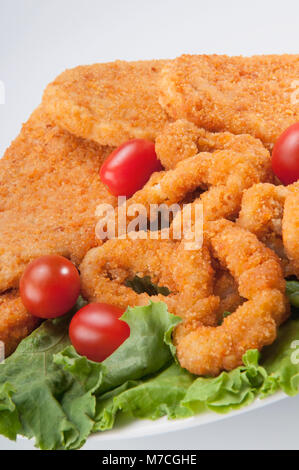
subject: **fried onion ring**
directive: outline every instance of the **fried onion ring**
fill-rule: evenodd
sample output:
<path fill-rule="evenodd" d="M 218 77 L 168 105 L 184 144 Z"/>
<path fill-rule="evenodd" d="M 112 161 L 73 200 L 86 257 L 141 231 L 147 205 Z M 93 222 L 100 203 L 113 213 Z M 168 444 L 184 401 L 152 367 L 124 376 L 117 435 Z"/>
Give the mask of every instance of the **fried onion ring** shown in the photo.
<path fill-rule="evenodd" d="M 285 276 L 294 274 L 299 278 L 299 251 L 298 238 L 299 230 L 298 213 L 299 191 L 299 184 L 295 183 L 291 186 L 275 186 L 272 184 L 258 184 L 254 185 L 243 194 L 241 209 L 237 222 L 239 226 L 245 228 L 253 233 L 264 243 L 276 252 L 281 259 L 284 268 Z"/>
<path fill-rule="evenodd" d="M 255 235 L 229 221 L 223 219 L 218 221 L 205 223 L 204 243 L 202 249 L 191 251 L 185 249 L 185 241 L 142 239 L 109 240 L 103 245 L 89 251 L 80 266 L 83 296 L 90 301 L 106 302 L 124 309 L 128 306 L 144 305 L 151 301 L 165 301 L 170 312 L 180 316 L 184 320 L 175 330 L 174 337 L 178 358 L 182 366 L 192 373 L 200 375 L 216 375 L 222 370 L 231 370 L 242 363 L 242 356 L 248 349 L 255 348 L 259 349 L 275 340 L 278 326 L 288 317 L 288 308 L 285 293 L 285 284 L 279 259 L 274 252 L 261 243 Z M 146 293 L 137 294 L 125 282 L 136 275 L 140 277 L 150 276 L 152 282 L 169 289 L 171 295 L 165 296 L 159 294 L 151 297 Z M 237 308 L 230 316 L 226 317 L 221 325 L 217 327 L 223 311 Z"/>
<path fill-rule="evenodd" d="M 127 225 L 137 216 L 134 210 L 142 205 L 145 209 L 148 220 L 153 220 L 157 214 L 149 209 L 155 205 L 159 206 L 163 204 L 170 208 L 173 204 L 182 204 L 187 196 L 200 188 L 203 192 L 195 202 L 201 202 L 203 207 L 204 220 L 216 220 L 220 218 L 235 218 L 239 212 L 243 190 L 248 188 L 255 183 L 273 180 L 270 155 L 260 141 L 249 135 L 234 135 L 227 132 L 215 134 L 203 130 L 184 120 L 180 120 L 167 126 L 165 130 L 157 139 L 156 146 L 157 153 L 166 170 L 158 173 L 154 173 L 146 185 L 126 202 L 127 206 Z M 116 213 L 116 220 L 120 217 Z"/>
<path fill-rule="evenodd" d="M 214 222 L 209 222 L 206 232 L 213 254 L 223 266 L 227 268 L 238 284 L 239 294 L 247 300 L 230 315 L 224 319 L 222 324 L 216 327 L 203 325 L 199 320 L 190 322 L 188 318 L 178 325 L 174 334 L 174 340 L 177 350 L 177 356 L 182 367 L 195 374 L 215 376 L 223 370 L 231 370 L 242 364 L 242 356 L 249 349 L 260 349 L 276 340 L 278 326 L 288 317 L 288 308 L 285 293 L 285 284 L 279 260 L 273 251 L 265 246 L 251 233 L 228 221 L 221 220 Z"/>
<path fill-rule="evenodd" d="M 219 297 L 212 295 L 214 278 L 214 274 L 208 249 L 204 246 L 196 252 L 184 250 L 184 242 L 177 242 L 170 240 L 153 240 L 148 238 L 133 240 L 129 239 L 123 240 L 114 239 L 108 241 L 103 245 L 90 250 L 85 257 L 80 267 L 82 292 L 83 296 L 89 301 L 103 302 L 112 304 L 124 309 L 129 306 L 146 305 L 150 301 L 164 301 L 168 306 L 170 312 L 183 317 L 198 317 L 207 324 L 216 324 L 217 320 L 216 314 L 220 301 Z M 138 294 L 126 285 L 126 281 L 137 276 L 142 277 L 149 276 L 154 284 L 168 288 L 170 292 L 169 296 L 158 295 L 150 297 L 147 293 Z"/>

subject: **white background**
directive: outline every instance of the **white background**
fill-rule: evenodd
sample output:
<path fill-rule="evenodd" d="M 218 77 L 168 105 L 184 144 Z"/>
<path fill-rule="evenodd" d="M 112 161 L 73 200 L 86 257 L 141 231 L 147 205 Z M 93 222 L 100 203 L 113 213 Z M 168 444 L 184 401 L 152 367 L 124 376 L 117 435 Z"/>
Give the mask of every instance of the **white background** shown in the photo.
<path fill-rule="evenodd" d="M 217 0 L 59 0 L 0 0 L 0 80 L 4 82 L 6 90 L 6 104 L 0 104 L 0 156 L 18 132 L 21 125 L 40 101 L 44 86 L 66 68 L 82 64 L 122 59 L 172 58 L 183 53 L 219 53 L 248 55 L 266 53 L 299 53 L 299 0 Z M 299 397 L 288 399 L 260 410 L 201 427 L 160 436 L 121 441 L 106 441 L 96 447 L 108 449 L 251 449 L 299 449 Z M 28 441 L 20 440 L 16 445 L 0 437 L 0 449 L 19 449 L 32 447 Z"/>

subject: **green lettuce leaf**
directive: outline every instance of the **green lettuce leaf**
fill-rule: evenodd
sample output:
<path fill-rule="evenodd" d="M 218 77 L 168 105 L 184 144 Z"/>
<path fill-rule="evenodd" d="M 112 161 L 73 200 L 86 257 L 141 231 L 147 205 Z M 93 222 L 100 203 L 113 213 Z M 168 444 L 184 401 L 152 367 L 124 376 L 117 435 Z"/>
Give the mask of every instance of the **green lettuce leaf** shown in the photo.
<path fill-rule="evenodd" d="M 5 383 L 0 386 L 0 433 L 6 437 L 12 440 L 16 439 L 17 435 L 21 430 L 21 425 L 18 414 L 16 406 L 12 400 L 12 395 L 14 391 L 12 387 L 9 383 Z"/>
<path fill-rule="evenodd" d="M 77 354 L 72 345 L 54 357 L 56 363 L 63 366 L 78 379 L 82 381 L 83 375 L 85 381 L 93 385 L 92 391 L 99 395 L 128 381 L 137 380 L 158 371 L 173 360 L 172 353 L 175 351 L 171 341 L 171 334 L 175 325 L 181 321 L 179 317 L 169 314 L 166 304 L 161 302 L 157 303 L 151 303 L 147 306 L 128 308 L 121 319 L 130 325 L 130 336 L 113 354 L 100 364 L 89 361 Z"/>
<path fill-rule="evenodd" d="M 164 286 L 157 286 L 159 285 L 153 283 L 151 280 L 150 276 L 148 276 L 140 277 L 136 275 L 133 279 L 128 279 L 125 283 L 126 286 L 132 288 L 136 293 L 140 294 L 145 292 L 146 293 L 150 296 L 152 296 L 160 294 L 166 296 L 170 294 L 170 292 L 168 288 Z"/>
<path fill-rule="evenodd" d="M 277 340 L 270 346 L 264 348 L 261 363 L 267 372 L 269 378 L 265 381 L 263 393 L 267 395 L 268 389 L 275 391 L 278 389 L 282 389 L 288 395 L 293 396 L 297 394 L 299 389 L 299 317 L 294 317 L 281 327 L 280 327 Z"/>
<path fill-rule="evenodd" d="M 95 363 L 77 354 L 70 344 L 68 333 L 70 316 L 45 322 L 19 345 L 17 349 L 0 367 L 0 433 L 15 440 L 17 432 L 29 438 L 35 437 L 36 445 L 43 449 L 76 449 L 83 445 L 87 437 L 95 427 L 96 417 L 96 395 L 100 395 L 110 390 L 120 388 L 136 385 L 136 380 L 155 373 L 173 361 L 171 338 L 171 332 L 180 319 L 168 313 L 166 305 L 162 303 L 152 303 L 148 306 L 128 309 L 122 318 L 130 324 L 131 332 L 130 336 L 117 351 L 101 364 Z"/>
<path fill-rule="evenodd" d="M 131 388 L 143 383 L 142 381 L 128 381 L 113 390 L 111 390 L 97 397 L 96 409 L 95 422 L 93 432 L 109 430 L 113 428 L 117 414 L 120 410 L 117 406 L 114 400 L 120 397 L 122 393 Z"/>
<path fill-rule="evenodd" d="M 239 367 L 230 372 L 222 372 L 218 377 L 210 378 L 200 377 L 194 380 L 187 392 L 182 404 L 189 408 L 195 413 L 204 405 L 209 409 L 221 413 L 226 413 L 234 409 L 238 409 L 252 402 L 261 388 L 267 376 L 265 369 L 259 365 L 258 361 L 260 356 L 258 350 L 249 350 L 243 357 L 244 366 Z"/>
<path fill-rule="evenodd" d="M 130 337 L 108 358 L 101 365 L 79 355 L 70 344 L 68 336 L 69 316 L 53 321 L 47 321 L 20 344 L 15 353 L 0 366 L 0 433 L 12 439 L 19 433 L 30 438 L 35 437 L 37 445 L 43 449 L 75 449 L 80 447 L 91 432 L 102 431 L 112 428 L 118 420 L 138 418 L 155 419 L 165 415 L 170 419 L 187 417 L 208 410 L 224 413 L 246 406 L 258 396 L 263 398 L 281 389 L 291 396 L 299 392 L 299 318 L 295 309 L 291 319 L 280 328 L 277 341 L 259 353 L 255 350 L 247 351 L 243 358 L 245 364 L 230 372 L 224 372 L 215 378 L 195 377 L 180 367 L 175 358 L 175 349 L 171 340 L 172 331 L 180 319 L 168 313 L 165 303 L 152 303 L 144 307 L 129 308 L 122 318 L 130 325 Z"/>
<path fill-rule="evenodd" d="M 75 449 L 81 447 L 92 430 L 96 402 L 95 398 L 90 392 L 86 392 L 80 382 L 75 380 L 71 375 L 53 362 L 53 355 L 64 348 L 69 344 L 68 331 L 69 318 L 65 317 L 54 321 L 46 321 L 28 337 L 22 341 L 16 351 L 0 365 L 0 432 L 14 439 L 17 432 L 29 438 L 35 437 L 36 445 L 43 449 Z M 11 430 L 6 426 L 6 422 L 11 424 Z"/>
<path fill-rule="evenodd" d="M 290 301 L 291 305 L 296 308 L 299 308 L 299 281 L 291 280 L 290 281 L 286 281 L 286 292 Z"/>
<path fill-rule="evenodd" d="M 194 377 L 176 363 L 172 362 L 167 368 L 143 381 L 137 382 L 127 382 L 113 391 L 98 397 L 97 402 L 97 406 L 96 421 L 94 430 L 102 430 L 110 429 L 114 424 L 117 413 L 121 412 L 135 418 L 141 418 L 154 420 L 166 415 L 171 419 L 191 416 L 193 413 L 181 404 L 182 400 L 193 381 Z"/>

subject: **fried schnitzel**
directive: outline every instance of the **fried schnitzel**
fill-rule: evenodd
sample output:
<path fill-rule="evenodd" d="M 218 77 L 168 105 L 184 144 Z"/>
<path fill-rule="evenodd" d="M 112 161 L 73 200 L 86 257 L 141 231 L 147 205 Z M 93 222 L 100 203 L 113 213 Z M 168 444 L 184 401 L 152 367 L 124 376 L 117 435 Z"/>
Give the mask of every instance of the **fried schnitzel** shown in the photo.
<path fill-rule="evenodd" d="M 48 85 L 44 93 L 43 104 L 51 119 L 64 129 L 78 136 L 93 140 L 103 145 L 110 145 L 117 146 L 127 140 L 134 138 L 142 138 L 154 140 L 157 134 L 169 119 L 166 112 L 162 109 L 158 101 L 157 78 L 162 66 L 167 62 L 163 61 L 147 61 L 131 62 L 118 61 L 111 63 L 80 66 L 64 72 Z"/>
<path fill-rule="evenodd" d="M 14 290 L 0 295 L 0 340 L 4 342 L 5 346 L 5 355 L 7 356 L 14 351 L 21 339 L 27 336 L 35 328 L 39 325 L 40 321 L 39 319 L 29 314 L 23 305 L 17 290 Z"/>
<path fill-rule="evenodd" d="M 6 342 L 6 351 L 11 352 L 19 341 L 34 327 L 35 322 L 21 306 L 16 293 L 5 293 L 10 289 L 18 288 L 19 279 L 28 263 L 39 256 L 47 254 L 59 254 L 68 258 L 78 265 L 87 251 L 96 244 L 94 231 L 96 222 L 95 209 L 99 203 L 106 202 L 115 205 L 115 198 L 109 193 L 99 179 L 99 169 L 104 159 L 112 149 L 76 137 L 60 129 L 46 119 L 43 109 L 37 109 L 23 127 L 20 134 L 8 149 L 0 162 L 0 293 L 0 339 Z"/>
<path fill-rule="evenodd" d="M 276 55 L 245 57 L 233 57 L 214 55 L 183 55 L 173 61 L 169 61 L 161 71 L 160 88 L 160 103 L 174 119 L 185 118 L 210 131 L 229 131 L 235 134 L 248 133 L 262 140 L 270 149 L 281 133 L 289 126 L 299 120 L 299 101 L 296 95 L 298 88 L 299 66 L 299 55 Z"/>

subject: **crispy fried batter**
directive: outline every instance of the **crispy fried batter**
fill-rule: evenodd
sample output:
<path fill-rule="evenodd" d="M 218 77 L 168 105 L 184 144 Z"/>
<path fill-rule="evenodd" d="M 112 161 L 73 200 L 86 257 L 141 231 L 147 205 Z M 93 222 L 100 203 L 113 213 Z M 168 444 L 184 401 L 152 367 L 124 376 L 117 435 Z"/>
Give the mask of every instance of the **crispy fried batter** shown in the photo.
<path fill-rule="evenodd" d="M 282 221 L 283 242 L 286 254 L 290 262 L 293 267 L 295 273 L 299 280 L 299 185 L 296 185 L 296 191 L 291 191 L 286 197 L 284 208 L 283 220 Z"/>
<path fill-rule="evenodd" d="M 11 292 L 0 295 L 0 341 L 3 341 L 5 345 L 5 356 L 7 356 L 13 352 L 21 340 L 29 334 L 35 328 L 39 325 L 40 321 L 38 318 L 34 317 L 28 313 L 23 305 L 18 293 L 18 291 L 11 291 Z"/>
<path fill-rule="evenodd" d="M 98 301 L 112 304 L 124 309 L 128 306 L 145 305 L 150 301 L 164 301 L 171 312 L 182 317 L 200 317 L 207 324 L 215 324 L 217 320 L 215 312 L 219 306 L 219 298 L 211 295 L 213 284 L 213 271 L 208 250 L 204 247 L 196 252 L 184 250 L 184 242 L 179 243 L 171 240 L 154 240 L 149 238 L 135 240 L 129 239 L 123 240 L 115 239 L 107 241 L 104 245 L 93 249 L 88 252 L 80 266 L 82 293 L 89 301 Z M 132 279 L 136 274 L 140 277 L 149 276 L 152 282 L 160 286 L 166 287 L 171 291 L 168 296 L 159 295 L 150 297 L 147 293 L 138 294 L 125 284 L 128 279 Z"/>
<path fill-rule="evenodd" d="M 256 183 L 273 183 L 269 151 L 277 138 L 288 126 L 299 120 L 299 104 L 293 99 L 299 71 L 299 55 L 250 57 L 202 56 L 183 56 L 173 61 L 118 62 L 79 67 L 64 72 L 45 90 L 42 107 L 35 111 L 0 162 L 0 340 L 5 342 L 6 354 L 10 354 L 18 344 L 39 323 L 23 307 L 17 289 L 21 274 L 32 259 L 45 254 L 61 254 L 80 266 L 83 295 L 90 301 L 102 301 L 122 307 L 147 304 L 150 298 L 147 293 L 137 294 L 125 282 L 135 276 L 149 276 L 153 282 L 170 290 L 170 296 L 155 295 L 150 300 L 165 302 L 171 312 L 184 318 L 173 334 L 181 366 L 198 375 L 216 375 L 222 370 L 230 370 L 241 364 L 243 354 L 250 348 L 261 349 L 275 340 L 278 326 L 287 319 L 289 313 L 280 261 L 276 255 L 243 226 L 251 230 L 285 259 L 285 273 L 299 273 L 298 213 L 299 191 L 296 185 L 285 188 L 267 184 L 257 184 L 245 193 L 238 225 L 218 218 L 235 218 L 240 211 L 242 192 Z M 202 249 L 185 250 L 185 241 L 145 239 L 112 240 L 95 248 L 95 207 L 104 202 L 115 206 L 116 202 L 99 180 L 98 170 L 111 148 L 133 138 L 156 139 L 156 151 L 166 171 L 152 175 L 148 183 L 128 201 L 128 223 L 137 215 L 129 210 L 142 203 L 151 219 L 150 204 L 184 205 L 192 193 L 196 198 L 189 208 L 202 201 L 204 213 L 205 240 Z M 227 310 L 233 313 L 218 324 Z"/>
<path fill-rule="evenodd" d="M 160 88 L 160 103 L 174 119 L 185 118 L 210 131 L 229 131 L 236 134 L 248 133 L 262 140 L 270 149 L 281 133 L 289 126 L 299 120 L 299 102 L 293 97 L 298 87 L 299 67 L 299 55 L 276 55 L 245 57 L 233 57 L 214 55 L 184 55 L 172 61 L 168 62 L 161 73 Z"/>
<path fill-rule="evenodd" d="M 176 328 L 174 335 L 174 341 L 177 348 L 177 355 L 181 366 L 198 375 L 216 375 L 222 370 L 230 370 L 242 364 L 242 356 L 249 349 L 256 348 L 260 350 L 263 346 L 271 344 L 276 338 L 278 326 L 288 318 L 288 306 L 284 293 L 285 285 L 279 260 L 271 250 L 267 248 L 251 233 L 228 221 L 221 220 L 207 224 L 207 235 L 214 255 L 223 266 L 227 268 L 238 284 L 240 295 L 248 300 L 238 307 L 230 316 L 226 317 L 220 326 L 214 327 L 204 325 L 199 321 L 190 323 L 188 318 Z"/>
<path fill-rule="evenodd" d="M 129 305 L 146 305 L 150 299 L 154 301 L 164 301 L 168 306 L 169 311 L 183 318 L 183 323 L 176 328 L 174 339 L 180 364 L 192 373 L 203 375 L 217 375 L 222 369 L 231 370 L 242 363 L 242 356 L 248 349 L 255 348 L 259 349 L 275 340 L 278 326 L 287 319 L 289 311 L 285 294 L 285 285 L 279 259 L 274 252 L 259 242 L 256 236 L 233 223 L 223 219 L 218 221 L 205 223 L 205 242 L 202 248 L 191 251 L 185 249 L 185 241 L 153 240 L 147 232 L 147 239 L 114 239 L 88 252 L 80 266 L 83 296 L 89 301 L 97 301 L 111 303 L 124 309 Z M 154 283 L 169 288 L 170 296 L 159 295 L 150 297 L 146 293 L 138 294 L 125 284 L 128 279 L 132 279 L 136 275 L 140 277 L 149 276 Z M 225 318 L 220 327 L 216 325 L 226 309 L 230 311 L 236 308 L 229 317 Z M 211 257 L 211 252 L 218 261 L 218 272 L 215 274 Z"/>
<path fill-rule="evenodd" d="M 94 231 L 96 222 L 95 209 L 100 202 L 115 203 L 115 198 L 109 194 L 99 178 L 98 171 L 109 149 L 101 147 L 97 144 L 77 138 L 51 124 L 45 117 L 42 109 L 38 109 L 24 126 L 19 136 L 11 145 L 0 162 L 0 293 L 12 288 L 17 288 L 21 274 L 26 266 L 32 259 L 45 254 L 59 254 L 69 258 L 78 265 L 87 251 L 96 244 Z M 9 352 L 16 346 L 16 338 L 21 339 L 23 331 L 25 336 L 35 324 L 25 311 L 19 306 L 17 316 L 14 310 L 19 301 L 14 293 L 15 302 L 11 302 L 10 294 L 5 294 L 1 297 L 2 309 L 6 317 L 0 317 L 0 340 L 13 341 L 5 346 Z M 24 327 L 28 319 L 28 328 Z"/>
<path fill-rule="evenodd" d="M 243 190 L 260 181 L 273 181 L 270 154 L 260 141 L 249 135 L 234 135 L 230 133 L 210 133 L 193 125 L 186 121 L 178 121 L 167 126 L 165 130 L 158 137 L 156 146 L 158 155 L 165 167 L 171 169 L 153 174 L 147 184 L 127 201 L 127 222 L 130 223 L 137 215 L 132 209 L 140 204 L 146 208 L 148 220 L 156 217 L 156 213 L 150 205 L 156 204 L 158 206 L 165 204 L 169 207 L 173 204 L 184 202 L 185 197 L 200 188 L 204 191 L 194 203 L 202 202 L 204 220 L 216 220 L 221 217 L 230 218 L 236 217 L 239 213 Z"/>
<path fill-rule="evenodd" d="M 285 187 L 265 183 L 254 185 L 243 193 L 241 209 L 237 222 L 239 226 L 245 228 L 253 233 L 270 248 L 274 250 L 281 259 L 284 267 L 285 276 L 296 274 L 299 278 L 299 253 L 297 240 L 299 231 L 298 217 L 299 187 L 298 183 Z"/>
<path fill-rule="evenodd" d="M 244 298 L 241 297 L 238 290 L 238 286 L 235 280 L 231 274 L 227 271 L 222 270 L 218 268 L 215 272 L 215 281 L 213 294 L 220 298 L 220 302 L 218 310 L 217 315 L 218 320 L 221 321 L 224 313 L 231 313 L 237 309 L 244 301 Z"/>
<path fill-rule="evenodd" d="M 94 230 L 96 221 L 95 209 L 99 203 L 104 201 L 114 204 L 116 199 L 110 195 L 100 180 L 98 171 L 109 149 L 101 147 L 94 143 L 79 139 L 61 130 L 45 121 L 42 111 L 38 110 L 24 126 L 19 136 L 11 145 L 0 162 L 0 292 L 18 286 L 19 277 L 27 263 L 40 255 L 53 253 L 60 254 L 69 258 L 78 265 L 89 248 L 95 244 Z"/>
<path fill-rule="evenodd" d="M 158 101 L 157 76 L 166 61 L 148 61 L 130 62 L 118 61 L 111 63 L 82 66 L 63 72 L 53 83 L 49 84 L 44 93 L 43 103 L 51 119 L 64 129 L 78 136 L 93 140 L 103 145 L 119 145 L 125 141 L 134 138 L 144 138 L 154 140 L 157 134 L 169 119 L 166 113 L 161 107 Z"/>

